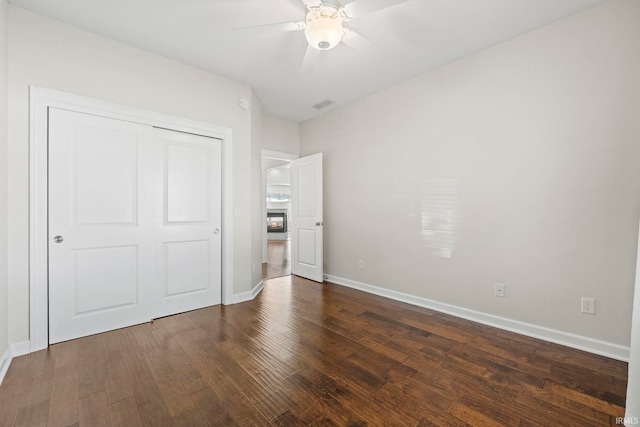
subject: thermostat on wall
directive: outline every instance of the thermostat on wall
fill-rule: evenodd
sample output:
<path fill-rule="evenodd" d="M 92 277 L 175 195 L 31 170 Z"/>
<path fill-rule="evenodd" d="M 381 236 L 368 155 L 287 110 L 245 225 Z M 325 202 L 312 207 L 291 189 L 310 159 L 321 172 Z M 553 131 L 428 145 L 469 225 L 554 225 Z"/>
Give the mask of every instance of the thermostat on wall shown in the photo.
<path fill-rule="evenodd" d="M 242 98 L 239 100 L 239 104 L 241 108 L 246 110 L 247 109 L 249 108 L 249 102 L 246 98 Z"/>

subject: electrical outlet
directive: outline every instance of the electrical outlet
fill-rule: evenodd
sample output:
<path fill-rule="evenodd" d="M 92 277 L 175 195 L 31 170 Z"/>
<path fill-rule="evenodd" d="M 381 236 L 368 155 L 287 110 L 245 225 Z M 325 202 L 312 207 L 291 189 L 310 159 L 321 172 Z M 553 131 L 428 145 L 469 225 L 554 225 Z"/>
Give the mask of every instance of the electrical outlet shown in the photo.
<path fill-rule="evenodd" d="M 595 299 L 582 297 L 581 300 L 581 312 L 583 313 L 595 315 Z"/>
<path fill-rule="evenodd" d="M 359 261 L 358 259 L 358 268 L 362 270 L 363 268 L 364 270 L 364 262 L 361 258 Z"/>
<path fill-rule="evenodd" d="M 505 297 L 505 285 L 500 283 L 495 283 L 495 291 L 494 289 L 495 296 L 500 297 Z"/>

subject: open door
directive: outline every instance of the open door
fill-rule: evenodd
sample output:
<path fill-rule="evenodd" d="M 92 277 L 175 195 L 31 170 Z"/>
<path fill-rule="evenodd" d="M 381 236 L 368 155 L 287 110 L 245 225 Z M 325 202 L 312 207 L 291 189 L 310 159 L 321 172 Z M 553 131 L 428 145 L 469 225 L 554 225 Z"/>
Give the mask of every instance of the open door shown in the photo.
<path fill-rule="evenodd" d="M 640 242 L 638 248 L 636 275 L 634 299 L 632 313 L 631 339 L 630 348 L 628 370 L 628 380 L 626 400 L 626 408 L 625 419 L 637 421 L 640 416 Z M 630 421 L 631 424 L 624 424 L 629 426 L 635 422 Z"/>
<path fill-rule="evenodd" d="M 292 231 L 291 262 L 292 274 L 307 278 L 319 282 L 323 282 L 323 190 L 322 153 L 298 159 L 291 162 L 291 211 L 290 226 Z"/>

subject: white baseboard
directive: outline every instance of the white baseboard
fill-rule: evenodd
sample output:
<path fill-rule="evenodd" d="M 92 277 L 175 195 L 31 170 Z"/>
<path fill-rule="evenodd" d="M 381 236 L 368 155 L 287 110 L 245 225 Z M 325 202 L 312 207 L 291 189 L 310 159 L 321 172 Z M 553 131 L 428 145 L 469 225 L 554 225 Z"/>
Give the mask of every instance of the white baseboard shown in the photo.
<path fill-rule="evenodd" d="M 16 357 L 28 354 L 31 352 L 30 341 L 24 341 L 19 343 L 9 344 L 4 352 L 0 358 L 0 385 L 2 383 L 11 363 L 12 359 Z"/>
<path fill-rule="evenodd" d="M 391 290 L 331 275 L 326 275 L 326 281 L 384 297 L 433 310 L 512 332 L 600 355 L 622 361 L 628 362 L 630 353 L 629 347 L 544 327 L 473 310 Z"/>
<path fill-rule="evenodd" d="M 252 300 L 263 290 L 264 284 L 262 280 L 250 291 L 234 295 L 234 304 L 248 301 Z"/>
<path fill-rule="evenodd" d="M 11 344 L 10 345 L 12 357 L 17 357 L 31 353 L 32 349 L 31 348 L 31 342 L 28 340 L 20 342 Z"/>
<path fill-rule="evenodd" d="M 9 344 L 4 352 L 0 358 L 0 384 L 2 384 L 4 378 L 7 372 L 11 362 L 12 358 L 10 345 Z"/>

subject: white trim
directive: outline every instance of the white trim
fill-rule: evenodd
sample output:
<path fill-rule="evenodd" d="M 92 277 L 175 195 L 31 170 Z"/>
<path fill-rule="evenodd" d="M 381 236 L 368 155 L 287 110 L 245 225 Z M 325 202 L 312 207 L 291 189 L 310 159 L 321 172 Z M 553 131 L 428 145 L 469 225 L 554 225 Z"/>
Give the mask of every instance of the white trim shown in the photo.
<path fill-rule="evenodd" d="M 30 353 L 31 345 L 29 341 L 18 342 L 20 343 L 9 344 L 3 354 L 0 358 L 0 386 L 4 379 L 9 368 L 13 358 L 28 354 Z"/>
<path fill-rule="evenodd" d="M 261 202 L 261 238 L 262 256 L 261 260 L 262 264 L 268 263 L 268 234 L 266 221 L 267 211 L 267 174 L 266 170 L 262 169 L 261 174 L 261 195 L 262 193 Z"/>
<path fill-rule="evenodd" d="M 295 154 L 264 149 L 261 149 L 261 156 L 266 158 L 270 158 L 280 160 L 291 161 L 300 158 L 299 154 Z"/>
<path fill-rule="evenodd" d="M 31 351 L 31 344 L 29 340 L 25 341 L 23 341 L 16 343 L 10 344 L 11 353 L 12 357 L 17 357 L 29 354 Z"/>
<path fill-rule="evenodd" d="M 326 281 L 406 303 L 426 308 L 483 324 L 523 335 L 547 341 L 596 354 L 625 362 L 629 360 L 629 347 L 544 327 L 473 310 L 387 289 L 331 275 L 325 275 Z"/>
<path fill-rule="evenodd" d="M 264 288 L 264 284 L 262 280 L 250 291 L 234 295 L 234 303 L 240 303 L 253 300 Z"/>
<path fill-rule="evenodd" d="M 0 385 L 1 385 L 8 370 L 12 360 L 11 347 L 12 346 L 8 345 L 5 351 L 0 358 Z"/>
<path fill-rule="evenodd" d="M 191 133 L 221 139 L 222 143 L 222 226 L 223 233 L 222 244 L 222 304 L 232 304 L 234 299 L 233 292 L 233 210 L 232 129 L 125 106 L 57 91 L 30 86 L 30 132 L 29 136 L 30 152 L 30 265 L 30 352 L 37 351 L 48 347 L 48 310 L 47 205 L 47 168 L 48 150 L 47 146 L 48 108 L 52 107 L 117 119 L 178 131 Z"/>

